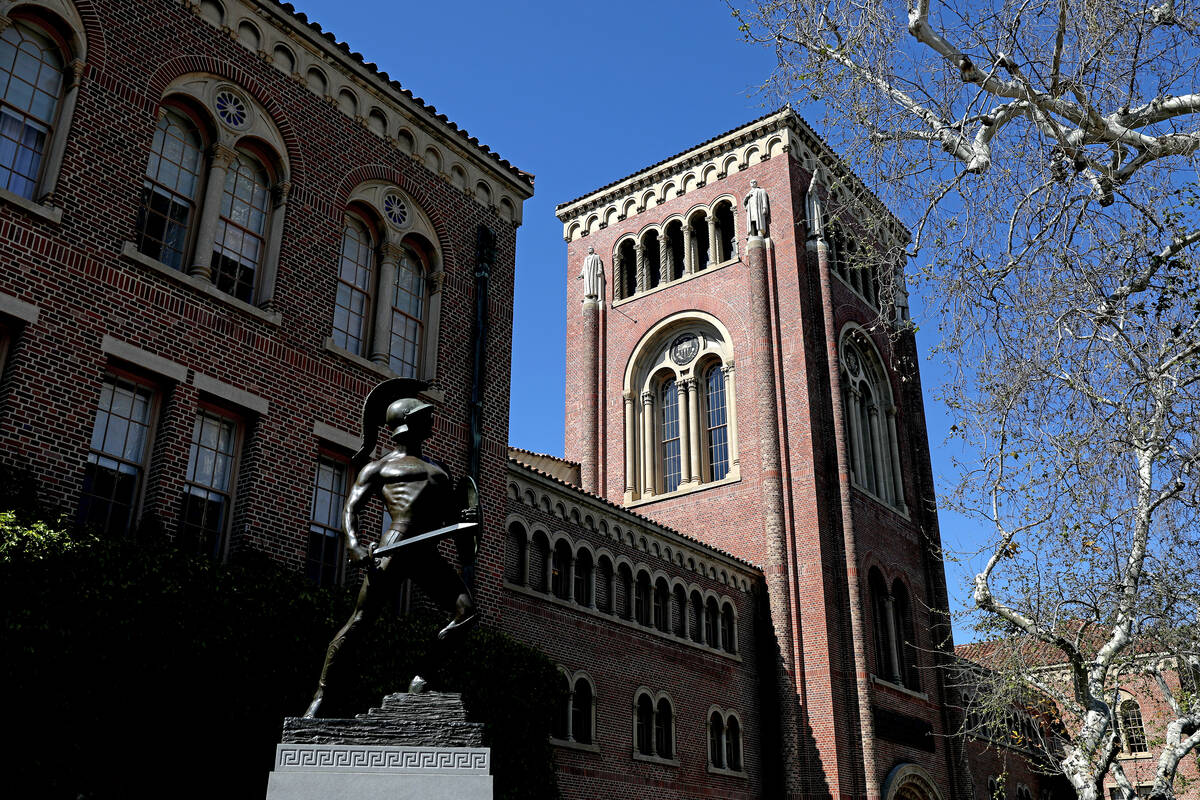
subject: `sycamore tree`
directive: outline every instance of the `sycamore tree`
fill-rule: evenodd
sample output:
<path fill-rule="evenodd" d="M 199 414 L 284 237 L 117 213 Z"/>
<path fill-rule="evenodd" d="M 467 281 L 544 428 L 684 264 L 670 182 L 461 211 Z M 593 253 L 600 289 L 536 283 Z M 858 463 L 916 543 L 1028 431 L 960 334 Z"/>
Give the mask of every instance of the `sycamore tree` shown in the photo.
<path fill-rule="evenodd" d="M 1200 14 L 1187 3 L 1059 0 L 988 0 L 934 5 L 928 0 L 759 0 L 733 9 L 747 39 L 775 49 L 779 63 L 765 88 L 787 99 L 825 108 L 822 131 L 910 227 L 908 280 L 918 284 L 941 334 L 940 352 L 954 369 L 943 394 L 971 460 L 962 462 L 949 504 L 983 522 L 989 537 L 968 590 L 979 632 L 1034 643 L 1046 671 L 1026 657 L 1002 666 L 993 684 L 1053 701 L 1056 723 L 1041 727 L 1042 752 L 1084 800 L 1100 800 L 1106 778 L 1132 796 L 1135 789 L 1122 764 L 1121 692 L 1147 686 L 1168 711 L 1143 718 L 1154 766 L 1152 798 L 1172 797 L 1179 790 L 1178 769 L 1200 744 L 1200 707 L 1187 665 L 1197 658 L 1200 468 L 1200 212 L 1197 208 L 1197 150 L 1200 146 Z"/>

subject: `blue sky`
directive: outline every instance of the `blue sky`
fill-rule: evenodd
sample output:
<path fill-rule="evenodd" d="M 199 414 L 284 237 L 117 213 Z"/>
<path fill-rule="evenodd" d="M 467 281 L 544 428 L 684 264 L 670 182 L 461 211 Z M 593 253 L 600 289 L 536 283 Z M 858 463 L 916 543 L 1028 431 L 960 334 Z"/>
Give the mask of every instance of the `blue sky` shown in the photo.
<path fill-rule="evenodd" d="M 743 43 L 728 9 L 721 0 L 611 0 L 607 3 L 491 2 L 398 3 L 392 0 L 299 0 L 296 7 L 510 162 L 536 176 L 536 195 L 524 204 L 524 223 L 518 233 L 510 443 L 527 449 L 561 455 L 563 447 L 565 292 L 565 244 L 553 207 L 776 108 L 780 102 L 757 91 L 775 64 L 772 51 Z M 941 445 L 948 423 L 933 395 L 942 374 L 937 364 L 927 359 L 921 364 L 936 477 L 948 473 L 950 453 Z M 942 536 L 948 546 L 969 546 L 970 527 L 941 512 Z M 961 568 L 947 563 L 950 596 L 962 595 Z M 918 334 L 924 353 L 933 342 Z M 799 109 L 811 122 L 821 114 Z M 964 642 L 966 632 L 956 625 L 956 639 Z M 914 316 L 919 320 L 920 298 L 914 298 Z"/>

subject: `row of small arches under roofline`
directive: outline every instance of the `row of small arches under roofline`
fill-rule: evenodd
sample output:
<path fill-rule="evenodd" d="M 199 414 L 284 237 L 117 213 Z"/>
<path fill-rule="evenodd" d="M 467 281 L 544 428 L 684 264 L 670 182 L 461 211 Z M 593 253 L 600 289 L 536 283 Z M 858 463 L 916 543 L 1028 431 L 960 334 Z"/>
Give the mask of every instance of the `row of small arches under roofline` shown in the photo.
<path fill-rule="evenodd" d="M 728 154 L 711 159 L 678 175 L 671 176 L 655 186 L 630 194 L 587 216 L 585 220 L 568 223 L 565 239 L 570 241 L 616 224 L 626 219 L 722 179 L 734 173 L 789 151 L 786 133 L 782 132 L 771 137 L 764 143 L 756 141 Z"/>
<path fill-rule="evenodd" d="M 633 623 L 640 627 L 731 655 L 739 653 L 738 614 L 733 600 L 710 589 L 705 589 L 602 548 L 595 549 L 586 542 L 575 543 L 564 533 L 548 534 L 544 527 L 510 516 L 506 524 L 503 574 L 506 585 L 529 590 L 587 610 Z"/>
<path fill-rule="evenodd" d="M 235 19 L 219 0 L 203 0 L 192 5 L 201 17 L 217 28 L 230 31 L 239 43 L 343 113 L 406 154 L 420 161 L 431 171 L 444 177 L 448 182 L 485 206 L 495 207 L 503 219 L 519 223 L 517 204 L 509 196 L 497 191 L 489 181 L 472 177 L 462 163 L 451 163 L 440 147 L 423 141 L 421 136 L 404 123 L 400 115 L 361 99 L 360 92 L 348 82 L 337 86 L 309 51 L 287 42 L 280 36 L 277 42 L 269 37 L 279 33 L 269 29 L 267 35 L 257 22 L 247 17 Z"/>
<path fill-rule="evenodd" d="M 686 552 L 683 548 L 663 542 L 632 527 L 601 517 L 597 517 L 573 504 L 559 499 L 551 494 L 509 482 L 507 491 L 509 499 L 517 501 L 528 507 L 540 510 L 563 520 L 601 534 L 612 540 L 697 573 L 706 578 L 745 592 L 750 591 L 750 582 L 748 578 Z"/>

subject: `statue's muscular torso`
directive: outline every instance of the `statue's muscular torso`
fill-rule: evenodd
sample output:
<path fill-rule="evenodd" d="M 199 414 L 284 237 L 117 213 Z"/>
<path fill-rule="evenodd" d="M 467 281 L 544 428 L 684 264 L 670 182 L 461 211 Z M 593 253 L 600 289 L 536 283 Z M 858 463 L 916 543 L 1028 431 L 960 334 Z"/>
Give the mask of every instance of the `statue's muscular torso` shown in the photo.
<path fill-rule="evenodd" d="M 429 531 L 442 525 L 447 511 L 447 494 L 450 482 L 448 474 L 439 466 L 415 456 L 392 452 L 370 466 L 370 480 L 377 489 L 392 520 L 391 530 L 385 535 L 383 544 Z"/>

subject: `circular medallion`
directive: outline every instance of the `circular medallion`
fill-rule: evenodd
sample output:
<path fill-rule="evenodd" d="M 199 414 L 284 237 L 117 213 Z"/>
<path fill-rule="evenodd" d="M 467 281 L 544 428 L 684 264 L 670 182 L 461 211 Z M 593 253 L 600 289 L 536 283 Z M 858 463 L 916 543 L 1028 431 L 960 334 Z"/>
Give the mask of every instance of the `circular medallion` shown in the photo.
<path fill-rule="evenodd" d="M 390 192 L 385 195 L 383 203 L 383 207 L 384 214 L 390 223 L 396 226 L 402 226 L 407 219 L 408 214 L 408 210 L 404 200 L 397 193 Z"/>
<path fill-rule="evenodd" d="M 670 354 L 673 361 L 679 366 L 683 366 L 691 362 L 697 355 L 699 348 L 699 344 L 698 339 L 695 334 L 689 333 L 678 336 L 672 343 L 670 349 Z"/>
<path fill-rule="evenodd" d="M 248 117 L 248 110 L 245 101 L 230 90 L 222 90 L 217 93 L 215 100 L 215 106 L 217 114 L 220 120 L 227 125 L 234 128 L 241 128 L 246 124 Z"/>
<path fill-rule="evenodd" d="M 852 376 L 858 376 L 861 368 L 858 355 L 856 351 L 852 349 L 847 349 L 843 355 L 843 359 L 849 371 Z"/>

